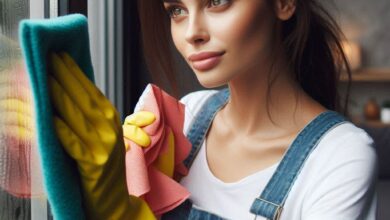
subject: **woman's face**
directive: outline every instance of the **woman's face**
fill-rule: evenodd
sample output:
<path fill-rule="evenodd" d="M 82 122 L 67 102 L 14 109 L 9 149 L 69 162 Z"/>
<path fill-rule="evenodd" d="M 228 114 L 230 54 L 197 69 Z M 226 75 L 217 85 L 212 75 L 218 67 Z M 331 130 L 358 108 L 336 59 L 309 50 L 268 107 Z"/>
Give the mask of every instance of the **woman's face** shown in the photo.
<path fill-rule="evenodd" d="M 173 40 L 176 47 L 181 54 L 192 68 L 201 84 L 205 87 L 210 88 L 227 84 L 232 79 L 249 74 L 255 74 L 260 71 L 269 60 L 275 38 L 274 24 L 276 19 L 271 7 L 270 8 L 266 0 L 164 0 L 164 6 L 171 16 L 171 31 Z M 190 57 L 190 56 L 205 52 L 206 54 Z"/>

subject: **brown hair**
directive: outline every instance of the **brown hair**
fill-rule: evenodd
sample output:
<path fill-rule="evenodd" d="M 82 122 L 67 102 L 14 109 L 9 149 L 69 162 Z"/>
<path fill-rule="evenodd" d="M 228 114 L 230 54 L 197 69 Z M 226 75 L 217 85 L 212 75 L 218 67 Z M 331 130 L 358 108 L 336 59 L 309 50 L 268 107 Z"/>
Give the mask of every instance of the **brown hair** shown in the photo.
<path fill-rule="evenodd" d="M 141 38 L 144 55 L 147 66 L 153 80 L 165 84 L 163 81 L 168 79 L 169 85 L 177 96 L 177 86 L 175 78 L 175 74 L 176 72 L 173 54 L 171 50 L 173 44 L 170 31 L 170 19 L 165 10 L 161 0 L 138 0 L 138 6 L 141 28 Z"/>
<path fill-rule="evenodd" d="M 282 46 L 286 53 L 288 61 L 296 79 L 305 92 L 328 109 L 338 111 L 347 114 L 348 93 L 346 95 L 344 106 L 340 105 L 340 98 L 337 87 L 343 67 L 345 67 L 348 77 L 348 91 L 350 83 L 351 73 L 341 42 L 344 37 L 338 25 L 332 17 L 317 0 L 296 0 L 296 10 L 293 16 L 289 20 L 282 22 Z M 161 81 L 163 75 L 168 78 L 174 90 L 177 88 L 174 78 L 175 74 L 175 67 L 172 52 L 170 49 L 172 45 L 172 39 L 170 33 L 170 19 L 164 9 L 162 1 L 158 0 L 139 0 L 138 3 L 140 16 L 142 40 L 147 66 L 154 79 Z M 272 5 L 275 0 L 268 0 Z"/>

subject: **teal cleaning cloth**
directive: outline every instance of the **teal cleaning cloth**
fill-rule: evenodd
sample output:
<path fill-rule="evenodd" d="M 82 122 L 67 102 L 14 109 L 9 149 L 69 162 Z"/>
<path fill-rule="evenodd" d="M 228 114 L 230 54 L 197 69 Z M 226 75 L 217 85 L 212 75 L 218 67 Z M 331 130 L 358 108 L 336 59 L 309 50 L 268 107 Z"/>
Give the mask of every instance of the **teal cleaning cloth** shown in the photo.
<path fill-rule="evenodd" d="M 70 54 L 90 80 L 94 80 L 91 60 L 89 48 L 89 41 L 87 20 L 85 16 L 78 14 L 74 14 L 52 19 L 36 20 L 24 20 L 20 22 L 19 32 L 22 49 L 33 93 L 35 115 L 38 147 L 43 171 L 44 183 L 53 215 L 55 220 L 70 220 L 85 219 L 85 214 L 83 210 L 81 184 L 76 164 L 67 154 L 61 145 L 56 135 L 52 117 L 53 114 L 48 90 L 47 77 L 47 56 L 49 52 L 66 52 Z"/>

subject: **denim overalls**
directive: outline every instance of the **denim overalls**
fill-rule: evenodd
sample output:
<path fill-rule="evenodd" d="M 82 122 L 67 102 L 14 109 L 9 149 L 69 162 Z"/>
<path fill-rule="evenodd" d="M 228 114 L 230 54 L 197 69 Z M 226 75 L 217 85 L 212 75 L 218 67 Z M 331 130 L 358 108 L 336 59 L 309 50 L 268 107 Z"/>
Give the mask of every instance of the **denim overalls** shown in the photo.
<path fill-rule="evenodd" d="M 279 219 L 281 213 L 288 194 L 292 187 L 298 175 L 310 153 L 314 150 L 322 136 L 337 125 L 347 121 L 342 116 L 335 112 L 331 111 L 327 111 L 322 113 L 313 120 L 301 131 L 285 153 L 275 172 L 259 197 L 255 198 L 249 210 L 252 213 L 273 220 Z M 189 168 L 200 149 L 213 119 L 217 112 L 226 104 L 229 97 L 229 89 L 223 89 L 210 97 L 205 103 L 191 124 L 187 137 L 192 144 L 192 149 L 189 155 L 183 163 Z M 178 220 L 187 219 L 218 220 L 223 218 L 211 213 L 193 207 L 191 202 L 188 198 L 185 202 L 173 210 L 161 216 L 163 220 L 169 219 Z"/>

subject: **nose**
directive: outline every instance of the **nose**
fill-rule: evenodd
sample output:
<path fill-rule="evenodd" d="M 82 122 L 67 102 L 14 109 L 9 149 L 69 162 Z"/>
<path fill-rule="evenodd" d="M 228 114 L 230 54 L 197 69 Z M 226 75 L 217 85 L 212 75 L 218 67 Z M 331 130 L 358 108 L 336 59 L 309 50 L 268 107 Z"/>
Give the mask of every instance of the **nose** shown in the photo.
<path fill-rule="evenodd" d="M 208 41 L 210 37 L 208 32 L 207 30 L 207 26 L 204 18 L 201 13 L 196 13 L 198 14 L 193 13 L 192 17 L 190 14 L 188 21 L 186 33 L 185 38 L 187 42 L 194 45 L 203 44 Z"/>

